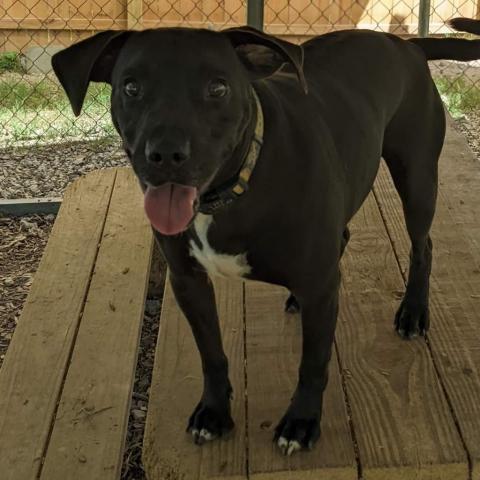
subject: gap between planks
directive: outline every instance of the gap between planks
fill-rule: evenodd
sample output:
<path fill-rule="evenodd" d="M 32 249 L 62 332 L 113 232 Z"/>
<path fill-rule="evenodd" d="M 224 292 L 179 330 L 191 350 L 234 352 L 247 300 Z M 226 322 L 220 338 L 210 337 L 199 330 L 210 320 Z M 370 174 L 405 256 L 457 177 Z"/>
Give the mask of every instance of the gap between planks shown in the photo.
<path fill-rule="evenodd" d="M 341 363 L 345 389 L 350 399 L 351 413 L 364 480 L 403 479 L 413 475 L 418 479 L 464 480 L 467 469 L 464 453 L 429 355 L 420 344 L 403 342 L 395 335 L 391 326 L 398 299 L 395 294 L 403 285 L 386 231 L 374 199 L 371 195 L 353 223 L 359 238 L 352 236 L 352 243 L 346 251 L 340 315 L 336 341 L 341 360 L 330 364 L 332 376 L 326 395 L 325 414 L 323 419 L 324 435 L 312 455 L 302 454 L 287 458 L 280 456 L 271 440 L 273 427 L 283 413 L 295 384 L 299 357 L 299 319 L 284 314 L 285 290 L 249 281 L 245 286 L 246 358 L 248 397 L 248 476 L 257 479 L 356 479 L 358 474 L 347 415 L 338 410 L 344 403 L 344 395 L 340 385 L 340 372 L 334 373 Z M 157 350 L 152 397 L 154 408 L 148 419 L 144 457 L 150 479 L 159 479 L 171 474 L 187 478 L 218 478 L 245 478 L 246 471 L 217 472 L 220 465 L 229 465 L 227 447 L 218 442 L 224 453 L 219 455 L 214 445 L 203 446 L 202 451 L 191 450 L 190 439 L 183 434 L 184 423 L 196 401 L 187 385 L 178 391 L 172 378 L 193 372 L 198 396 L 201 388 L 199 373 L 198 356 L 186 321 L 180 313 L 170 290 L 165 296 L 166 302 L 162 316 L 164 331 Z M 351 450 L 333 469 L 332 460 Z M 175 355 L 175 344 L 180 342 L 182 350 Z M 175 372 L 178 362 L 182 362 L 181 375 Z M 336 424 L 331 431 L 337 435 L 329 435 L 328 426 Z M 169 401 L 175 395 L 177 399 L 172 406 Z M 338 393 L 327 399 L 336 388 Z M 342 438 L 348 439 L 342 448 Z"/>
<path fill-rule="evenodd" d="M 224 349 L 229 359 L 231 384 L 233 388 L 232 415 L 236 424 L 235 430 L 225 438 L 199 446 L 193 444 L 190 434 L 185 432 L 187 421 L 201 395 L 203 383 L 200 357 L 189 326 L 175 300 L 170 283 L 167 277 L 162 307 L 160 325 L 151 384 L 143 453 L 143 462 L 149 480 L 183 480 L 214 479 L 246 480 L 245 386 L 244 371 L 243 286 L 241 282 L 215 279 L 217 305 L 220 323 L 223 333 Z"/>
<path fill-rule="evenodd" d="M 0 372 L 0 432 L 0 470 L 5 479 L 18 480 L 35 479 L 38 475 L 62 385 L 84 301 L 106 215 L 115 175 L 114 170 L 104 172 L 94 172 L 88 176 L 88 180 L 76 181 L 66 190 L 64 203 L 53 228 L 46 248 L 20 317 L 17 327 Z M 95 202 L 79 201 L 89 196 L 95 196 Z"/>
<path fill-rule="evenodd" d="M 352 237 L 343 259 L 343 277 L 339 321 L 336 338 L 351 406 L 363 477 L 367 480 L 389 478 L 408 478 L 413 471 L 416 479 L 428 479 L 463 480 L 467 478 L 468 470 L 464 451 L 430 357 L 424 345 L 417 342 L 404 342 L 393 332 L 393 317 L 399 303 L 398 294 L 404 287 L 386 230 L 374 198 L 371 194 L 351 223 Z"/>
<path fill-rule="evenodd" d="M 293 480 L 313 479 L 324 480 L 356 480 L 358 469 L 353 445 L 340 373 L 335 351 L 332 352 L 332 358 L 329 367 L 330 378 L 324 396 L 324 405 L 322 421 L 322 436 L 312 452 L 301 452 L 289 457 L 282 456 L 276 444 L 272 441 L 273 429 L 285 412 L 296 386 L 301 352 L 301 324 L 300 315 L 292 315 L 285 312 L 284 307 L 288 292 L 282 288 L 256 282 L 247 282 L 245 286 L 246 296 L 246 320 L 248 397 L 249 458 L 250 478 L 261 480 L 274 478 Z"/>
<path fill-rule="evenodd" d="M 355 267 L 357 258 L 364 254 L 362 243 L 357 243 L 357 251 L 348 253 L 352 246 L 347 247 L 347 271 L 357 270 L 356 277 L 360 284 L 359 288 L 366 287 L 366 300 L 357 299 L 353 304 L 361 307 L 367 303 L 378 313 L 374 316 L 380 323 L 372 325 L 365 323 L 366 331 L 354 330 L 352 349 L 358 348 L 355 343 L 359 338 L 370 362 L 375 360 L 375 349 L 385 348 L 380 357 L 390 361 L 389 354 L 393 355 L 394 364 L 380 369 L 380 376 L 374 371 L 378 384 L 371 392 L 381 398 L 381 402 L 362 410 L 362 397 L 355 396 L 360 376 L 355 356 L 340 360 L 347 395 L 352 398 L 352 418 L 365 480 L 401 479 L 410 478 L 423 479 L 462 480 L 468 478 L 468 460 L 436 370 L 426 346 L 418 342 L 405 343 L 395 336 L 392 326 L 394 313 L 399 304 L 398 292 L 404 290 L 404 282 L 395 257 L 400 256 L 381 216 L 378 204 L 370 197 L 354 222 L 361 231 L 366 231 L 362 239 L 367 241 L 380 235 L 383 247 L 379 250 L 374 242 L 369 255 L 369 264 Z M 250 477 L 259 479 L 278 478 L 318 478 L 318 470 L 295 471 L 260 468 L 256 470 L 254 458 L 265 453 L 251 446 L 255 424 L 249 421 L 249 461 Z M 356 321 L 361 310 L 349 311 L 348 299 L 352 290 L 348 290 L 342 297 L 345 312 L 351 319 L 349 323 Z M 249 420 L 253 412 L 252 375 L 247 380 L 249 403 L 247 413 Z M 380 428 L 381 434 L 374 432 L 375 422 L 387 420 L 386 425 L 393 425 L 391 431 Z M 374 270 L 388 276 L 380 282 L 370 273 Z M 344 332 L 338 333 L 337 348 L 341 353 L 342 345 Z M 383 250 L 388 264 L 377 263 Z M 371 344 L 366 336 L 371 332 L 378 343 Z M 247 369 L 251 368 L 252 356 L 247 352 Z M 368 225 L 376 224 L 374 234 L 368 232 Z M 393 441 L 386 446 L 381 444 L 386 438 Z M 375 290 L 380 290 L 381 298 L 371 293 Z M 252 334 L 247 327 L 245 338 Z M 381 441 L 371 444 L 377 436 Z M 254 292 L 259 293 L 261 289 L 255 286 Z M 363 391 L 367 398 L 372 393 Z M 369 419 L 361 418 L 368 412 Z M 396 215 L 402 209 L 397 205 Z M 270 395 L 278 393 L 267 389 Z M 278 321 L 273 328 L 279 328 Z M 154 441 L 149 448 L 154 448 Z"/>
<path fill-rule="evenodd" d="M 122 167 L 117 174 L 91 281 L 68 368 L 40 478 L 47 480 L 87 480 L 97 478 L 105 480 L 118 478 L 121 470 L 135 370 L 146 296 L 153 242 L 153 236 L 150 225 L 142 213 L 142 195 L 132 171 Z"/>
<path fill-rule="evenodd" d="M 254 282 L 244 285 L 240 282 L 215 279 L 217 302 L 224 338 L 225 351 L 230 360 L 231 379 L 234 389 L 232 409 L 237 429 L 225 439 L 198 447 L 192 444 L 190 436 L 185 433 L 185 424 L 201 393 L 202 380 L 199 356 L 187 322 L 176 305 L 169 281 L 166 285 L 152 384 L 143 458 L 148 478 L 158 480 L 166 478 L 193 479 L 289 479 L 357 480 L 357 470 L 344 402 L 338 365 L 334 359 L 331 365 L 331 381 L 326 393 L 323 437 L 312 454 L 304 453 L 288 458 L 281 456 L 276 445 L 272 442 L 273 428 L 287 406 L 296 380 L 300 342 L 298 316 L 287 315 L 283 310 L 286 294 L 284 289 Z"/>
<path fill-rule="evenodd" d="M 89 292 L 94 271 L 100 248 L 100 243 L 103 236 L 106 222 L 117 177 L 117 171 L 113 171 L 113 175 L 112 186 L 106 204 L 106 210 L 100 230 L 99 239 L 93 259 L 89 277 L 85 289 L 82 302 L 82 307 L 79 313 L 77 324 L 75 326 L 70 348 L 65 368 L 61 385 L 57 396 L 58 400 L 56 403 L 53 413 L 50 427 L 42 454 L 42 460 L 38 474 L 38 478 L 41 478 L 45 466 L 46 454 L 50 445 L 52 435 L 57 417 L 58 411 L 63 393 L 67 376 L 71 365 L 71 362 L 84 312 L 86 302 Z"/>
<path fill-rule="evenodd" d="M 0 387 L 5 394 L 0 397 L 0 469 L 3 478 L 15 480 L 52 479 L 116 479 L 120 472 L 143 308 L 153 236 L 144 216 L 133 211 L 142 212 L 141 192 L 131 170 L 122 168 L 91 173 L 75 182 L 67 190 L 64 203 L 53 229 L 0 374 Z M 82 387 L 86 391 L 85 402 L 75 403 Z M 82 417 L 76 421 L 71 418 L 74 411 Z M 117 280 L 110 285 L 112 274 Z M 118 242 L 118 235 L 122 235 L 124 241 Z M 127 267 L 119 264 L 131 262 Z M 116 252 L 122 257 L 119 263 Z"/>
<path fill-rule="evenodd" d="M 480 479 L 480 356 L 478 346 L 480 327 L 478 320 L 478 293 L 480 289 L 480 257 L 477 252 L 480 239 L 480 218 L 476 206 L 480 198 L 480 170 L 479 163 L 469 149 L 464 138 L 453 129 L 451 119 L 447 117 L 448 127 L 446 140 L 439 164 L 439 190 L 436 213 L 432 227 L 433 251 L 433 261 L 430 304 L 432 327 L 428 337 L 429 348 L 448 400 L 469 459 L 470 473 L 474 480 Z M 405 280 L 408 264 L 409 240 L 405 230 L 403 217 L 399 208 L 400 203 L 386 168 L 383 164 L 375 188 L 377 198 L 388 230 L 396 249 L 399 265 Z"/>

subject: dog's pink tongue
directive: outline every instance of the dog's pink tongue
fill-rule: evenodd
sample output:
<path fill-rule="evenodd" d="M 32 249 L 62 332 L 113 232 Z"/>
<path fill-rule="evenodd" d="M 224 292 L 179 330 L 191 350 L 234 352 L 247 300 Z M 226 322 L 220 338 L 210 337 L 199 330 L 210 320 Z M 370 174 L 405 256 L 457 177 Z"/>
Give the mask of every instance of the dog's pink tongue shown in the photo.
<path fill-rule="evenodd" d="M 174 235 L 186 230 L 194 214 L 193 205 L 198 190 L 194 187 L 168 183 L 158 187 L 148 187 L 145 193 L 144 200 L 144 206 L 146 214 L 151 223 L 156 230 L 165 235 Z"/>

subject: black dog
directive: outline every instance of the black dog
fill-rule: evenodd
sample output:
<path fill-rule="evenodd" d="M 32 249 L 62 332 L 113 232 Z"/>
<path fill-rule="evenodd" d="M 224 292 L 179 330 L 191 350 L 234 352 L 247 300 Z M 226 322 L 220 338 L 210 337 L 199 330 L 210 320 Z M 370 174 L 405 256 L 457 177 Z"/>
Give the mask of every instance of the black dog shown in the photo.
<path fill-rule="evenodd" d="M 140 32 L 106 31 L 70 47 L 53 57 L 53 67 L 67 93 L 75 113 L 79 114 L 90 80 L 112 84 L 112 119 L 145 193 L 145 209 L 168 262 L 175 295 L 192 328 L 201 355 L 204 375 L 204 392 L 187 425 L 197 444 L 223 434 L 232 428 L 227 357 L 223 351 L 212 285 L 207 274 L 232 275 L 283 285 L 292 292 L 287 304 L 289 310 L 302 309 L 303 351 L 297 386 L 290 405 L 274 433 L 284 454 L 313 445 L 319 436 L 322 404 L 338 309 L 339 261 L 349 238 L 347 225 L 371 189 L 382 155 L 386 161 L 402 201 L 412 247 L 408 287 L 395 319 L 395 328 L 404 339 L 425 333 L 429 326 L 428 301 L 432 248 L 429 231 L 434 213 L 437 188 L 437 161 L 444 141 L 445 121 L 442 102 L 429 73 L 427 59 L 442 58 L 469 60 L 480 58 L 480 42 L 455 39 L 417 39 L 406 41 L 392 35 L 365 31 L 343 31 L 323 35 L 297 46 L 247 27 L 218 32 L 184 29 L 159 29 Z M 478 22 L 456 19 L 455 27 L 478 30 Z"/>

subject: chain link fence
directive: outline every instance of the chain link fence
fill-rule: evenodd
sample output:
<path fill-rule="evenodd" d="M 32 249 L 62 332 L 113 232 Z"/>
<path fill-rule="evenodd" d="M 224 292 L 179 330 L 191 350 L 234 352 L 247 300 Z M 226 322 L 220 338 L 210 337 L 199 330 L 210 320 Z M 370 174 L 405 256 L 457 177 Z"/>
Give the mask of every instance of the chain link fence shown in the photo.
<path fill-rule="evenodd" d="M 419 0 L 371 0 L 140 0 L 2 0 L 0 7 L 0 145 L 49 143 L 64 140 L 98 138 L 113 134 L 109 113 L 109 86 L 100 84 L 91 85 L 82 115 L 75 120 L 64 94 L 50 69 L 50 56 L 60 49 L 97 32 L 108 29 L 134 29 L 176 26 L 185 26 L 218 29 L 247 23 L 262 28 L 267 32 L 299 43 L 313 36 L 337 29 L 366 28 L 407 36 L 425 34 L 445 36 L 453 33 L 444 22 L 456 16 L 479 17 L 480 7 L 474 0 Z M 466 65 L 454 62 L 432 62 L 432 71 L 447 104 L 454 113 L 475 107 L 480 101 L 480 64 L 474 61 Z"/>

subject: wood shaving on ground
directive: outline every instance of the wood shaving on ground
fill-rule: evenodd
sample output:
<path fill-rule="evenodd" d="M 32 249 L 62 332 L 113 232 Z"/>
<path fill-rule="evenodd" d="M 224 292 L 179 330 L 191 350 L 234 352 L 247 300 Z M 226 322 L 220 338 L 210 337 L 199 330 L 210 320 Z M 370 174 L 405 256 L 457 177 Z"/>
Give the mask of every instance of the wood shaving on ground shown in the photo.
<path fill-rule="evenodd" d="M 42 145 L 37 147 L 16 147 L 0 150 L 0 198 L 10 199 L 19 198 L 61 197 L 65 189 L 74 179 L 93 170 L 111 167 L 128 165 L 128 160 L 117 138 L 92 141 Z"/>
<path fill-rule="evenodd" d="M 0 215 L 0 368 L 3 362 L 4 357 L 20 315 L 21 310 L 40 260 L 54 221 L 55 215 L 35 215 L 18 218 Z"/>
<path fill-rule="evenodd" d="M 456 119 L 454 124 L 457 129 L 465 136 L 470 147 L 477 158 L 480 159 L 480 111 L 473 111 L 463 117 Z"/>

